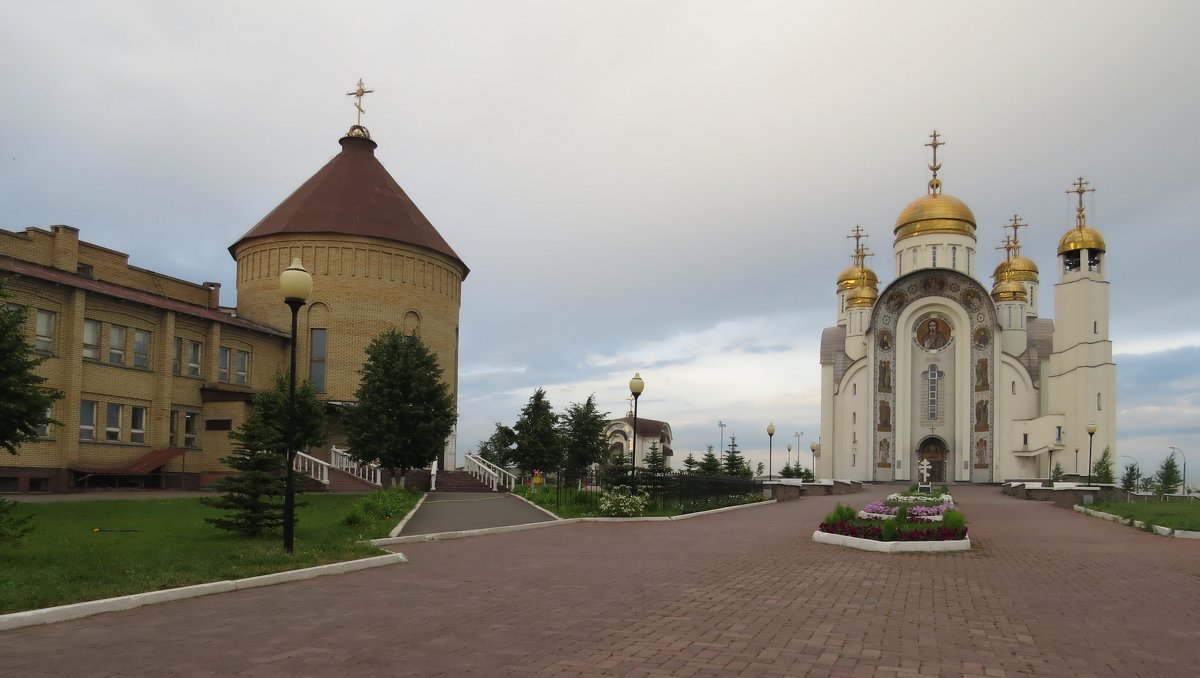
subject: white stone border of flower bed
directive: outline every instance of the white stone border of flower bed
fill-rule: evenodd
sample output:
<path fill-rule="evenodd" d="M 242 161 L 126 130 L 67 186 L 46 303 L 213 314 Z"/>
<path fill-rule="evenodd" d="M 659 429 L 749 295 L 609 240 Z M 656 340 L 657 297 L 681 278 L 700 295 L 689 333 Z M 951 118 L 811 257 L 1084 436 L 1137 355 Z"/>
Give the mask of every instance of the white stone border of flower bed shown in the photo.
<path fill-rule="evenodd" d="M 1081 513 L 1106 520 L 1132 526 L 1141 529 L 1145 529 L 1145 523 L 1141 521 L 1123 518 L 1119 516 L 1091 509 L 1081 505 L 1075 505 L 1074 510 Z M 1178 530 L 1167 527 L 1152 525 L 1151 528 L 1154 533 L 1163 536 L 1187 539 L 1200 539 L 1200 531 L 1194 531 Z"/>
<path fill-rule="evenodd" d="M 899 552 L 942 552 L 970 550 L 971 546 L 969 537 L 959 540 L 931 541 L 915 541 L 907 542 L 897 541 L 887 542 L 823 532 L 819 530 L 814 532 L 813 537 L 814 542 L 848 547 L 866 551 L 870 551 L 890 553 Z"/>

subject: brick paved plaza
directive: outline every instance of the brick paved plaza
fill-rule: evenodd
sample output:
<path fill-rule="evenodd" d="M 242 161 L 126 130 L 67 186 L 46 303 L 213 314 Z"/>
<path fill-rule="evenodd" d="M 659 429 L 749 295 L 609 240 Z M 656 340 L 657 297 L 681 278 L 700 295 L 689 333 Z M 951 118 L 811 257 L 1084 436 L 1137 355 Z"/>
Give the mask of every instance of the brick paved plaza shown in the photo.
<path fill-rule="evenodd" d="M 0 674 L 8 676 L 383 676 L 410 675 L 718 676 L 1193 676 L 1200 672 L 1200 543 L 1163 538 L 1038 502 L 1015 500 L 990 487 L 958 487 L 953 490 L 967 517 L 975 547 L 969 552 L 934 555 L 875 554 L 811 543 L 811 531 L 838 497 L 818 497 L 691 520 L 663 523 L 579 524 L 458 540 L 403 545 L 411 563 L 299 583 L 213 596 L 0 634 Z M 863 493 L 843 498 L 859 506 L 890 490 L 870 486 Z"/>

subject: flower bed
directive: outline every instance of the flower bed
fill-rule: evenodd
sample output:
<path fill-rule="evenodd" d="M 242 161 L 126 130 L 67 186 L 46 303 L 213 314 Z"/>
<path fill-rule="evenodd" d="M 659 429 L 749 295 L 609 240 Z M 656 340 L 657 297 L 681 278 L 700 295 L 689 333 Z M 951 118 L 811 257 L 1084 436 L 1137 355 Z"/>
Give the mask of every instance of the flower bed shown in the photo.
<path fill-rule="evenodd" d="M 884 501 L 890 504 L 908 503 L 911 504 L 933 504 L 952 503 L 952 496 L 946 493 L 942 493 L 937 495 L 929 494 L 895 493 L 888 496 Z"/>
<path fill-rule="evenodd" d="M 819 526 L 818 533 L 822 533 L 883 542 L 952 541 L 967 539 L 967 529 L 962 514 L 947 502 L 934 507 L 910 506 L 903 503 L 895 507 L 887 506 L 887 502 L 873 502 L 861 513 L 856 512 L 853 508 L 839 504 Z M 869 516 L 876 510 L 894 515 Z M 929 518 L 936 514 L 940 521 L 934 522 Z"/>

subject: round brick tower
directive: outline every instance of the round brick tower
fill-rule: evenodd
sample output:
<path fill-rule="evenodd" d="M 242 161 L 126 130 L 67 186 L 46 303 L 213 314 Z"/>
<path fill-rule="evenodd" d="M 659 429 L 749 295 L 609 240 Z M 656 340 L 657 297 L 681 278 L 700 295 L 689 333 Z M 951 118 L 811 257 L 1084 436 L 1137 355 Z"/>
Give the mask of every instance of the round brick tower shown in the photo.
<path fill-rule="evenodd" d="M 299 316 L 297 377 L 311 379 L 329 403 L 353 402 L 368 342 L 390 328 L 417 335 L 437 355 L 448 387 L 457 396 L 460 291 L 469 269 L 376 158 L 372 141 L 364 128 L 356 126 L 339 142 L 343 150 L 229 248 L 237 264 L 238 316 L 281 329 L 290 326 L 290 311 L 280 295 L 278 277 L 298 257 L 313 276 L 313 294 Z"/>

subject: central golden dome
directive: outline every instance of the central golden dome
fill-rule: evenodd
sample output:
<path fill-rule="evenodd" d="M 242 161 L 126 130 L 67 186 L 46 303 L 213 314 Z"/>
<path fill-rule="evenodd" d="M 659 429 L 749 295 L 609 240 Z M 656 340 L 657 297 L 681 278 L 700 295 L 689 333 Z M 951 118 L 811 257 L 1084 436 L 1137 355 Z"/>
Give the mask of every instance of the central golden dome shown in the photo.
<path fill-rule="evenodd" d="M 993 280 L 998 283 L 1011 280 L 1021 282 L 1039 282 L 1039 270 L 1035 262 L 1026 257 L 1019 255 L 1015 255 L 998 264 L 993 274 Z"/>
<path fill-rule="evenodd" d="M 999 282 L 994 286 L 992 294 L 993 299 L 998 302 L 1005 301 L 1019 301 L 1023 302 L 1027 300 L 1027 296 L 1025 288 L 1022 284 L 1013 280 Z"/>
<path fill-rule="evenodd" d="M 873 306 L 878 298 L 878 293 L 874 288 L 863 285 L 859 285 L 850 290 L 847 294 L 846 299 L 846 304 L 848 308 L 869 308 Z"/>
<path fill-rule="evenodd" d="M 944 234 L 963 235 L 974 239 L 976 229 L 975 216 L 962 200 L 941 193 L 922 196 L 912 202 L 905 208 L 897 219 L 894 231 L 896 241 L 924 234 Z"/>

